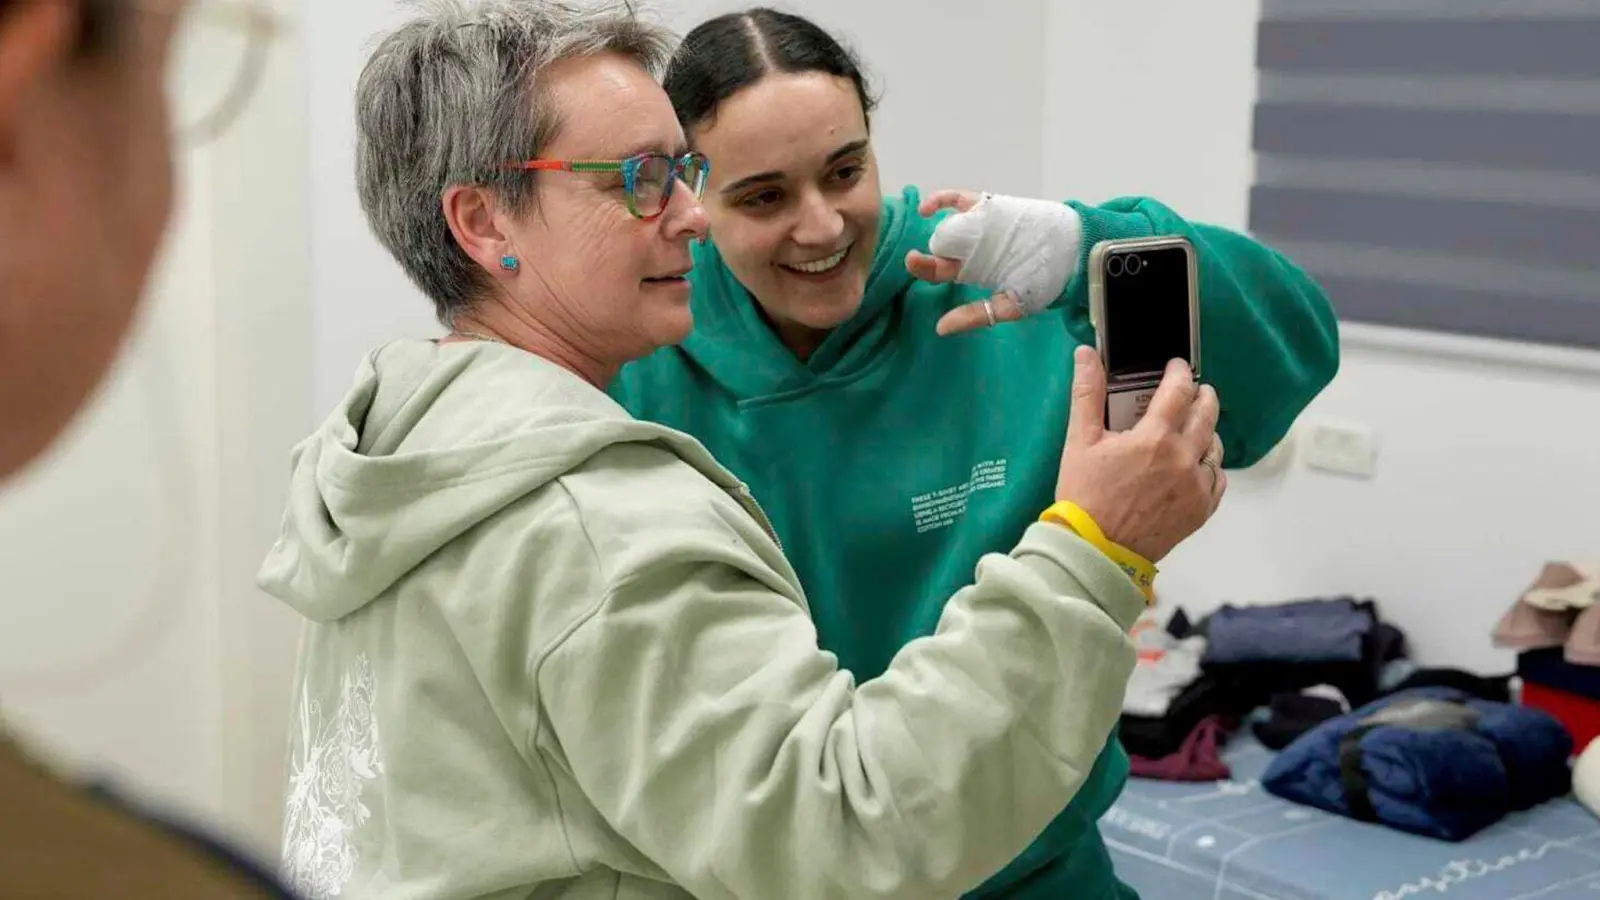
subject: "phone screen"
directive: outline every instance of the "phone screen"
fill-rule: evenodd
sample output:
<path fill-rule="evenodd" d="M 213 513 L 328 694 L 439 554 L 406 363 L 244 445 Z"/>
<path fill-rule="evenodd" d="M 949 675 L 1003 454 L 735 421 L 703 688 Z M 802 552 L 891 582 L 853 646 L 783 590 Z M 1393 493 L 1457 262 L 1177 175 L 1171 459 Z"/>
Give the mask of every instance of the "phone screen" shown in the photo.
<path fill-rule="evenodd" d="M 1187 252 L 1177 247 L 1110 254 L 1105 260 L 1102 275 L 1104 307 L 1105 361 L 1108 375 L 1113 379 L 1148 374 L 1159 375 L 1171 359 L 1180 358 L 1192 365 Z"/>

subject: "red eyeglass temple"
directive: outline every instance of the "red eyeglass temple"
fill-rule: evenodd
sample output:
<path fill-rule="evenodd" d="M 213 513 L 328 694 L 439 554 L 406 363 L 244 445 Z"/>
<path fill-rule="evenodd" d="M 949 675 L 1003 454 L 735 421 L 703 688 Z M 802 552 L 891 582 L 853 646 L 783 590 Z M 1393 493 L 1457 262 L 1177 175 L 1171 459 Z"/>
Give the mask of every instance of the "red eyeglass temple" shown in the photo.
<path fill-rule="evenodd" d="M 617 171 L 621 166 L 620 162 L 553 160 L 529 160 L 507 164 L 507 168 L 526 170 L 565 171 Z"/>

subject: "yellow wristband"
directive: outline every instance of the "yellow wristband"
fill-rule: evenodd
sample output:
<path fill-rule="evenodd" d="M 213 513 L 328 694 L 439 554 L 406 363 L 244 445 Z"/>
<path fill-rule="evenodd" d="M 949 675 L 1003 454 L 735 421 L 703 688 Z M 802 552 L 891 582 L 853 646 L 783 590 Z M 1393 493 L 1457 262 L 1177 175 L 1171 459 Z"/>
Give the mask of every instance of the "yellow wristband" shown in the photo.
<path fill-rule="evenodd" d="M 1040 521 L 1058 524 L 1068 528 L 1099 550 L 1121 568 L 1134 582 L 1149 602 L 1154 598 L 1153 584 L 1158 572 L 1156 566 L 1141 555 L 1108 539 L 1092 516 L 1076 504 L 1066 501 L 1059 501 L 1048 508 L 1041 514 Z"/>

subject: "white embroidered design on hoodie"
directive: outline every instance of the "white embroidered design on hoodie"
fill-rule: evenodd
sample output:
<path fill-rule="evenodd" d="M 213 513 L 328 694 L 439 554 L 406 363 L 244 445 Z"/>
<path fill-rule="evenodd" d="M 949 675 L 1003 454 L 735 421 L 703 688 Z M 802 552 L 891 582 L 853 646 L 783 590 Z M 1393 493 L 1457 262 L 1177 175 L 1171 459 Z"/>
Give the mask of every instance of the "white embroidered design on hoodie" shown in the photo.
<path fill-rule="evenodd" d="M 374 715 L 375 680 L 370 660 L 361 653 L 342 677 L 338 707 L 331 718 L 326 717 L 321 703 L 312 699 L 304 685 L 298 708 L 298 732 L 291 761 L 283 846 L 283 875 L 289 886 L 308 900 L 325 900 L 340 896 L 354 872 L 360 854 L 354 844 L 353 833 L 371 817 L 371 811 L 362 801 L 363 789 L 383 770 L 378 725 Z"/>

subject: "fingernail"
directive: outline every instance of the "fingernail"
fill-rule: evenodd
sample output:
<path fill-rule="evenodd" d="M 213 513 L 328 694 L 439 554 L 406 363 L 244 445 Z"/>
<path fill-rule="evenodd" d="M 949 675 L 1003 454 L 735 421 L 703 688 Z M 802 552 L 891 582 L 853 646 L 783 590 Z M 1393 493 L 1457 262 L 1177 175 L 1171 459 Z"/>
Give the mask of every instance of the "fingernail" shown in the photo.
<path fill-rule="evenodd" d="M 1089 355 L 1093 352 L 1085 345 L 1079 345 L 1074 352 L 1074 364 L 1081 365 L 1087 364 L 1091 360 Z"/>

